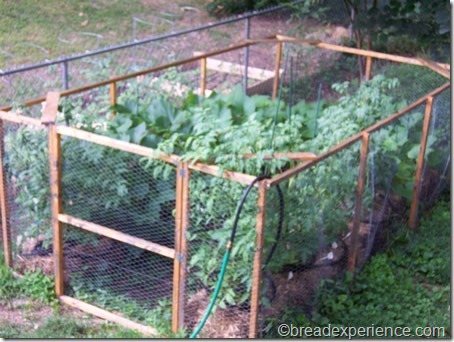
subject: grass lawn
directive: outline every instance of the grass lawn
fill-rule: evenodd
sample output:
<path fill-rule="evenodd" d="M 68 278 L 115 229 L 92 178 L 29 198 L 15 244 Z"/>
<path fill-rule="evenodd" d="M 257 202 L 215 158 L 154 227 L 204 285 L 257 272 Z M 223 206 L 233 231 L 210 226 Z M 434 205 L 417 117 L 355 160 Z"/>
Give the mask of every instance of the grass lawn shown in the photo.
<path fill-rule="evenodd" d="M 12 66 L 55 58 L 60 56 L 78 53 L 104 46 L 131 41 L 133 33 L 133 16 L 151 22 L 158 22 L 157 26 L 153 33 L 151 26 L 142 24 L 137 25 L 138 39 L 153 34 L 161 34 L 171 31 L 171 25 L 163 21 L 155 21 L 154 16 L 174 21 L 174 30 L 197 26 L 210 19 L 203 8 L 204 0 L 177 0 L 170 2 L 162 0 L 48 0 L 44 1 L 34 0 L 6 0 L 0 2 L 0 69 L 5 69 Z M 102 39 L 98 40 L 94 37 L 82 34 L 76 32 L 88 32 L 102 35 Z M 183 11 L 184 6 L 191 6 L 199 9 L 199 12 L 193 10 Z M 43 47 L 44 51 L 37 47 L 30 45 L 30 43 Z M 8 58 L 5 52 L 14 55 Z M 59 36 L 69 44 L 58 39 Z"/>

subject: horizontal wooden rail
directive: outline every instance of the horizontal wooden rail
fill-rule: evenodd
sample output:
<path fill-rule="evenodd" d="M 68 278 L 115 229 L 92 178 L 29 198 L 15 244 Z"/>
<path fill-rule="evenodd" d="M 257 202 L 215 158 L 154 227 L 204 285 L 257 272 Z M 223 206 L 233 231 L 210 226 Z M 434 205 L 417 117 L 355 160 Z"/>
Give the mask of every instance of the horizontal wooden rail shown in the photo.
<path fill-rule="evenodd" d="M 153 156 L 155 150 L 151 148 L 139 145 L 93 133 L 88 132 L 83 130 L 70 127 L 62 125 L 57 125 L 57 133 L 63 136 L 67 136 L 105 146 L 139 155 L 156 159 L 162 160 L 172 164 L 177 165 L 179 161 L 179 156 L 173 155 L 169 156 L 165 154 L 161 154 L 160 156 Z"/>
<path fill-rule="evenodd" d="M 63 295 L 58 298 L 60 302 L 88 313 L 101 318 L 118 324 L 127 328 L 135 330 L 145 335 L 152 336 L 157 336 L 158 334 L 157 330 L 151 327 L 140 324 L 132 321 L 121 316 L 117 314 L 112 313 L 100 308 L 76 299 L 65 295 Z"/>
<path fill-rule="evenodd" d="M 304 161 L 313 160 L 317 158 L 317 155 L 311 152 L 278 152 L 271 155 L 267 155 L 263 156 L 264 160 L 269 160 L 283 158 L 287 158 L 294 161 Z M 250 153 L 252 154 L 247 154 L 243 155 L 243 159 L 249 159 L 253 158 L 257 156 L 257 154 L 254 154 Z"/>
<path fill-rule="evenodd" d="M 238 172 L 232 171 L 223 170 L 219 167 L 214 165 L 210 165 L 202 163 L 197 163 L 193 164 L 189 164 L 188 167 L 189 169 L 197 171 L 204 173 L 209 174 L 240 183 L 248 185 L 253 182 L 256 178 L 256 176 L 246 174 Z"/>
<path fill-rule="evenodd" d="M 274 177 L 267 182 L 267 186 L 270 187 L 280 183 L 299 173 L 304 170 L 309 168 L 336 153 L 350 146 L 361 139 L 365 133 L 369 134 L 392 123 L 393 122 L 428 100 L 428 98 L 433 97 L 442 92 L 450 87 L 450 83 L 449 82 L 436 89 L 427 95 L 419 99 L 400 111 L 382 120 L 362 131 L 336 145 L 326 152 L 319 155 L 311 161 L 305 162 Z"/>
<path fill-rule="evenodd" d="M 33 118 L 20 115 L 15 112 L 10 112 L 0 111 L 0 119 L 9 122 L 22 125 L 33 126 L 37 128 L 45 128 L 42 124 L 40 119 Z"/>
<path fill-rule="evenodd" d="M 175 258 L 175 251 L 174 249 L 151 242 L 144 239 L 138 238 L 112 229 L 68 215 L 64 214 L 59 214 L 58 219 L 60 222 L 72 225 L 81 229 L 101 235 L 118 241 L 123 242 L 136 247 L 142 249 L 173 259 Z"/>
<path fill-rule="evenodd" d="M 180 161 L 180 157 L 176 155 L 170 155 L 162 154 L 159 156 L 153 156 L 154 149 L 131 143 L 93 133 L 87 132 L 82 130 L 61 125 L 57 125 L 57 133 L 63 136 L 67 136 L 94 143 L 105 146 L 139 155 L 165 161 L 171 164 L 177 165 Z M 255 178 L 254 176 L 241 173 L 240 172 L 226 171 L 221 172 L 221 168 L 217 166 L 197 162 L 199 163 L 189 164 L 190 169 L 213 175 L 246 184 L 250 184 Z"/>
<path fill-rule="evenodd" d="M 313 46 L 329 50 L 357 55 L 362 56 L 369 57 L 403 63 L 416 65 L 423 66 L 428 66 L 428 62 L 419 58 L 406 57 L 373 51 L 371 50 L 366 50 L 338 45 L 326 43 L 322 41 L 312 40 L 308 40 L 291 37 L 283 35 L 276 35 L 276 39 L 273 41 L 277 41 L 293 43 L 299 43 Z M 436 66 L 443 69 L 450 69 L 450 65 L 448 64 L 432 62 L 431 65 Z M 259 41 L 250 40 L 250 42 L 257 42 Z M 263 42 L 267 40 L 262 40 Z"/>

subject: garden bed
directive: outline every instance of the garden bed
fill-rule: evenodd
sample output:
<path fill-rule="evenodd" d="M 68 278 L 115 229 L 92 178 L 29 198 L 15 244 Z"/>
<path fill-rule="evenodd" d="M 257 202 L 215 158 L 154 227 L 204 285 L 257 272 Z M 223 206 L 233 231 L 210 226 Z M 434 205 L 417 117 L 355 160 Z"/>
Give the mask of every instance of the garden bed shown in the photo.
<path fill-rule="evenodd" d="M 219 52 L 208 53 L 185 61 L 116 78 L 80 89 L 48 94 L 41 121 L 10 113 L 0 113 L 4 123 L 5 151 L 3 177 L 11 196 L 11 218 L 3 211 L 4 241 L 13 240 L 13 250 L 5 253 L 10 262 L 36 250 L 42 240 L 42 253 L 53 251 L 57 295 L 61 301 L 150 334 L 166 334 L 193 330 L 200 320 L 216 285 L 218 273 L 234 222 L 237 230 L 216 311 L 209 318 L 201 337 L 255 337 L 264 329 L 263 325 L 293 303 L 310 313 L 313 298 L 323 280 L 337 277 L 362 265 L 374 249 L 374 240 L 395 221 L 409 218 L 412 228 L 416 225 L 424 175 L 435 174 L 442 180 L 450 138 L 444 124 L 449 116 L 449 85 L 434 74 L 432 91 L 411 104 L 393 95 L 400 90 L 400 80 L 379 75 L 357 82 L 332 83 L 333 103 L 322 100 L 319 92 L 317 101 L 305 102 L 294 88 L 299 80 L 292 71 L 290 53 L 302 44 L 303 55 L 324 56 L 332 65 L 344 61 L 335 51 L 417 64 L 418 60 L 341 47 L 324 43 L 277 36 L 259 44 L 277 44 L 276 52 L 287 44 L 293 46 L 277 56 L 271 97 L 262 95 L 246 96 L 241 87 L 232 85 L 228 94 L 214 93 L 206 98 L 191 92 L 175 99 L 153 79 L 169 83 L 169 73 L 177 74 L 181 66 L 259 43 L 251 42 Z M 237 221 L 235 214 L 244 190 L 255 182 Z M 17 241 L 44 234 L 29 251 Z M 101 92 L 107 84 L 110 88 L 110 98 Z M 44 260 L 51 257 L 42 255 L 28 260 Z M 293 68 L 304 68 L 295 58 Z M 324 55 L 317 53 L 321 48 L 331 52 Z"/>

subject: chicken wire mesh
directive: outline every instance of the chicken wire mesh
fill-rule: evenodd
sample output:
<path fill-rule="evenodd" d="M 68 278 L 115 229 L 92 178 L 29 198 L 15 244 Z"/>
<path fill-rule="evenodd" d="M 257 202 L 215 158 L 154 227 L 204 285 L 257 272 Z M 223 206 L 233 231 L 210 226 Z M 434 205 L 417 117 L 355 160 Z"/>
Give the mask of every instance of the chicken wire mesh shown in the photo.
<path fill-rule="evenodd" d="M 4 141 L 3 161 L 4 177 L 4 186 L 7 197 L 7 205 L 5 209 L 7 214 L 7 220 L 10 230 L 10 244 L 13 266 L 22 274 L 25 270 L 34 271 L 39 268 L 45 273 L 49 275 L 54 273 L 47 257 L 51 254 L 47 249 L 52 238 L 52 232 L 50 226 L 50 194 L 48 177 L 49 173 L 47 138 L 47 131 L 41 127 L 13 123 L 5 120 L 2 125 Z"/>
<path fill-rule="evenodd" d="M 422 175 L 422 187 L 419 196 L 420 202 L 420 206 L 419 210 L 423 212 L 429 208 L 441 197 L 450 198 L 451 170 L 451 96 L 450 92 L 451 88 L 449 88 L 434 98 L 428 140 L 428 145 L 425 155 L 425 162 Z"/>
<path fill-rule="evenodd" d="M 394 121 L 389 125 L 381 128 L 370 135 L 368 159 L 367 179 L 362 204 L 360 235 L 361 246 L 364 250 L 363 256 L 358 259 L 358 266 L 362 267 L 371 255 L 386 249 L 389 243 L 387 239 L 397 227 L 406 226 L 408 223 L 413 195 L 419 150 L 420 146 L 425 106 L 424 104 L 417 107 L 402 117 Z"/>
<path fill-rule="evenodd" d="M 187 246 L 187 275 L 186 300 L 184 320 L 187 331 L 193 332 L 200 322 L 207 309 L 218 279 L 224 255 L 234 222 L 236 210 L 246 186 L 241 184 L 191 170 L 189 189 L 189 226 L 186 233 Z M 254 188 L 248 196 L 238 221 L 237 231 L 221 289 L 215 308 L 198 336 L 205 338 L 244 338 L 248 337 L 250 312 L 253 262 L 256 240 L 257 192 Z"/>
<path fill-rule="evenodd" d="M 166 174 L 161 174 L 152 167 L 147 165 L 148 159 L 143 157 L 71 138 L 65 136 L 62 140 L 63 161 L 62 168 L 63 210 L 66 214 L 110 228 L 120 232 L 173 248 L 174 244 L 174 220 L 173 211 L 175 207 L 175 182 L 176 174 L 175 169 L 166 169 Z"/>
<path fill-rule="evenodd" d="M 63 255 L 65 267 L 64 279 L 65 283 L 65 294 L 112 312 L 118 312 L 123 316 L 134 321 L 160 329 L 161 333 L 170 332 L 172 303 L 173 277 L 173 260 L 163 256 L 105 237 L 79 229 L 70 225 L 65 225 L 63 233 Z"/>
<path fill-rule="evenodd" d="M 261 302 L 258 333 L 263 337 L 276 331 L 280 318 L 286 311 L 297 310 L 294 314 L 302 314 L 310 317 L 315 300 L 316 291 L 326 279 L 339 277 L 346 268 L 351 245 L 351 234 L 355 201 L 355 193 L 358 176 L 360 143 L 356 143 L 351 146 L 320 162 L 274 187 L 267 191 L 266 224 L 262 263 L 263 274 L 261 292 Z M 351 169 L 349 173 L 344 172 Z"/>
<path fill-rule="evenodd" d="M 175 244 L 175 186 L 176 172 L 174 168 L 155 161 L 129 153 L 68 137 L 62 137 L 62 198 L 64 214 L 111 229 L 118 233 L 152 242 L 164 247 L 173 248 Z M 166 331 L 170 331 L 173 283 L 173 259 L 166 254 L 161 255 L 141 248 L 100 235 L 89 232 L 67 224 L 63 234 L 63 246 L 65 262 L 65 283 L 68 294 L 111 311 L 119 312 L 127 317 Z"/>
<path fill-rule="evenodd" d="M 311 33 L 311 27 L 322 27 L 327 20 L 322 18 L 316 18 L 310 8 L 317 8 L 327 5 L 320 3 L 303 5 L 299 2 L 291 6 L 276 6 L 262 11 L 231 18 L 194 28 L 160 36 L 155 35 L 153 41 L 131 42 L 117 48 L 107 48 L 76 56 L 51 61 L 40 66 L 24 67 L 24 71 L 14 70 L 8 70 L 2 74 L 0 78 L 3 85 L 0 89 L 3 98 L 2 105 L 8 105 L 22 103 L 26 100 L 41 96 L 49 91 L 79 87 L 88 83 L 98 82 L 112 76 L 128 73 L 192 57 L 193 51 L 212 51 L 221 47 L 235 44 L 247 38 L 262 38 L 276 33 L 301 35 Z M 260 58 L 249 61 L 249 65 L 260 67 Z M 266 58 L 267 46 L 262 51 L 262 58 Z M 73 41 L 62 36 L 62 40 Z M 336 6 L 336 1 L 330 6 Z"/>

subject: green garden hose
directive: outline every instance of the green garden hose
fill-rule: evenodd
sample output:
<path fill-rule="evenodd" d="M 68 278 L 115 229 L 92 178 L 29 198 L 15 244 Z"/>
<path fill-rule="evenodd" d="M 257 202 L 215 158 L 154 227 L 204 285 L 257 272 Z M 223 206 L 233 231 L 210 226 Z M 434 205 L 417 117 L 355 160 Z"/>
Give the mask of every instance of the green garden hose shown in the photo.
<path fill-rule="evenodd" d="M 190 336 L 191 339 L 196 337 L 199 333 L 205 324 L 214 306 L 216 300 L 220 291 L 222 285 L 225 272 L 229 261 L 230 253 L 234 240 L 237 228 L 240 215 L 241 212 L 246 199 L 250 191 L 254 186 L 257 182 L 270 177 L 266 175 L 261 175 L 254 180 L 247 188 L 244 192 L 238 207 L 237 210 L 230 238 L 227 244 L 218 280 L 214 291 L 209 305 L 202 319 L 197 327 Z"/>

